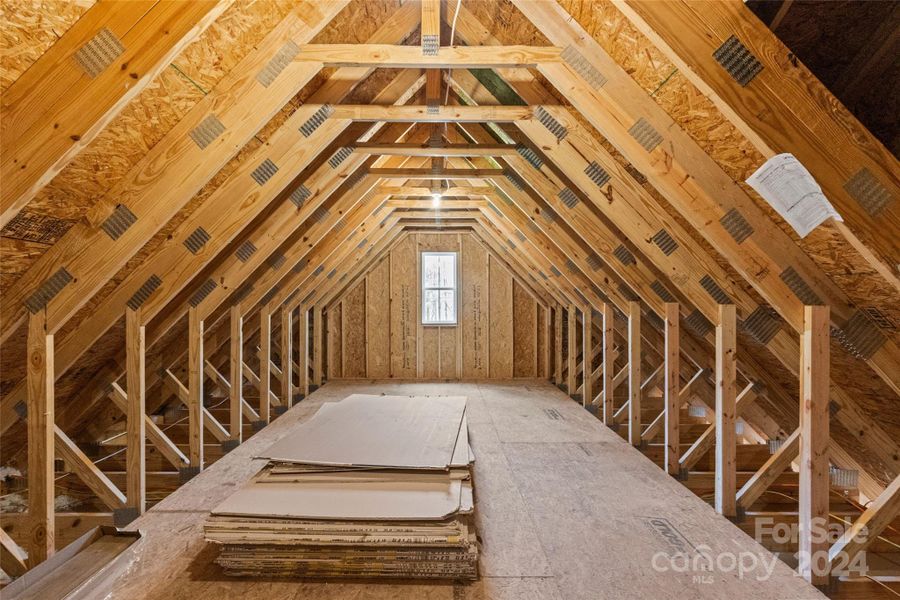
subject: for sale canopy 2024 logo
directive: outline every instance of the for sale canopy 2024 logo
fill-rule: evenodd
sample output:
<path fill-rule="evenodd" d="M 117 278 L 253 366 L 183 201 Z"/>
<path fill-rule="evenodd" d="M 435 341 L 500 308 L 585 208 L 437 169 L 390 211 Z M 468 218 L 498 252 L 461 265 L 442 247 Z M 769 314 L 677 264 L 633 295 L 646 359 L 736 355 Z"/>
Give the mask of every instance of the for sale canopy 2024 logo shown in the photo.
<path fill-rule="evenodd" d="M 655 571 L 689 574 L 695 583 L 713 583 L 717 576 L 736 572 L 739 579 L 751 577 L 758 581 L 770 580 L 779 560 L 774 554 L 743 549 L 713 548 L 704 544 L 694 544 L 670 521 L 663 517 L 640 517 L 643 524 L 665 543 L 668 549 L 655 552 L 651 559 L 651 566 Z M 824 543 L 825 549 L 814 552 L 797 552 L 798 573 L 807 571 L 817 574 L 838 576 L 867 573 L 866 552 L 859 552 L 853 558 L 842 552 L 833 557 L 829 557 L 829 548 L 846 533 L 848 526 L 840 523 L 829 523 L 823 519 L 814 519 L 811 528 L 811 537 L 814 545 Z M 770 543 L 771 547 L 796 549 L 799 545 L 800 531 L 797 523 L 778 521 L 770 517 L 758 517 L 755 523 L 754 537 L 759 544 Z M 857 534 L 856 541 L 864 541 L 869 534 L 864 530 Z M 737 548 L 743 545 L 736 540 L 732 541 Z"/>

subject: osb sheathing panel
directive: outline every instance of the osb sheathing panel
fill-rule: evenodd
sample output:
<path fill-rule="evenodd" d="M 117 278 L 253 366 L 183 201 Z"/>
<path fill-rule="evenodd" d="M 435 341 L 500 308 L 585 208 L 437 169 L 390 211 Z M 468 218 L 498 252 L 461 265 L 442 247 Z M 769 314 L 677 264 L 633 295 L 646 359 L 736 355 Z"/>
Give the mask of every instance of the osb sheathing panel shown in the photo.
<path fill-rule="evenodd" d="M 343 356 L 342 373 L 343 377 L 366 377 L 366 318 L 367 314 L 366 297 L 366 283 L 364 279 L 358 283 L 345 297 L 341 304 L 343 347 Z"/>
<path fill-rule="evenodd" d="M 462 314 L 466 315 L 461 324 L 463 354 L 462 359 L 462 377 L 476 379 L 488 377 L 488 302 L 487 298 L 488 258 L 486 250 L 471 236 L 466 235 L 462 237 L 461 270 L 465 275 L 461 281 L 460 304 Z"/>
<path fill-rule="evenodd" d="M 392 250 L 390 264 L 391 271 L 390 312 L 391 349 L 390 356 L 392 376 L 398 378 L 415 378 L 417 374 L 417 356 L 418 290 L 416 244 L 415 236 L 408 236 Z"/>
<path fill-rule="evenodd" d="M 338 303 L 331 306 L 327 314 L 327 368 L 327 378 L 340 378 L 343 358 L 342 345 L 342 328 L 343 324 L 342 317 L 343 310 L 342 303 Z"/>
<path fill-rule="evenodd" d="M 367 377 L 376 378 L 388 378 L 390 374 L 390 320 L 389 316 L 390 290 L 390 257 L 388 256 L 379 262 L 369 273 L 366 277 L 366 325 Z"/>
<path fill-rule="evenodd" d="M 489 372 L 490 378 L 508 378 L 513 376 L 513 357 L 514 353 L 513 336 L 513 280 L 511 275 L 499 261 L 490 256 L 489 263 Z"/>
<path fill-rule="evenodd" d="M 0 5 L 0 91 L 5 91 L 86 12 L 92 7 L 96 0 L 4 0 Z"/>
<path fill-rule="evenodd" d="M 512 298 L 513 302 L 513 345 L 514 349 L 513 366 L 513 377 L 536 377 L 536 353 L 537 349 L 536 330 L 536 313 L 535 308 L 536 304 L 533 298 L 519 283 L 514 281 Z"/>
<path fill-rule="evenodd" d="M 545 326 L 546 322 L 546 308 L 539 304 L 536 304 L 537 326 L 537 377 L 548 377 L 546 358 L 547 330 Z"/>

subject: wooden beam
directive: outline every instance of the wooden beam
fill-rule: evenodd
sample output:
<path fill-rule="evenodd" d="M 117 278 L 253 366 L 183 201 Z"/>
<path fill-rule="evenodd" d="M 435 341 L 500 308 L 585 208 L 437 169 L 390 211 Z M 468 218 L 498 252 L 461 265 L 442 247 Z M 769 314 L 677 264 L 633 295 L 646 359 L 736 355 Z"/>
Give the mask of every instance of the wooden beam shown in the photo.
<path fill-rule="evenodd" d="M 420 47 L 382 44 L 307 44 L 302 46 L 294 60 L 307 63 L 318 63 L 327 67 L 351 67 L 372 66 L 380 68 L 394 68 L 417 69 L 440 68 L 468 69 L 477 68 L 532 68 L 541 63 L 560 61 L 561 49 L 551 46 L 505 46 L 488 48 L 484 47 L 448 46 L 440 47 L 436 55 L 423 55 Z"/>
<path fill-rule="evenodd" d="M 335 105 L 331 107 L 330 118 L 367 122 L 416 122 L 420 123 L 467 122 L 510 122 L 530 119 L 533 115 L 533 108 L 526 106 L 439 106 L 432 108 L 422 105 L 370 105 Z"/>
<path fill-rule="evenodd" d="M 441 22 L 440 11 L 441 5 L 440 0 L 421 0 L 421 52 L 423 56 L 437 56 L 441 43 L 441 38 L 440 34 Z"/>
<path fill-rule="evenodd" d="M 5 530 L 0 529 L 0 567 L 8 576 L 13 578 L 18 577 L 25 573 L 28 569 L 26 562 L 28 559 L 28 552 L 22 548 L 7 534 Z"/>
<path fill-rule="evenodd" d="M 294 393 L 293 386 L 293 331 L 292 306 L 283 306 L 281 313 L 281 345 L 280 349 L 282 377 L 281 377 L 283 405 L 289 409 L 293 405 L 293 397 Z"/>
<path fill-rule="evenodd" d="M 594 398 L 592 377 L 593 373 L 593 367 L 591 359 L 593 355 L 593 342 L 592 309 L 589 305 L 582 307 L 582 331 L 583 373 L 582 396 L 582 405 L 586 408 L 592 407 Z"/>
<path fill-rule="evenodd" d="M 829 549 L 828 556 L 832 567 L 838 566 L 851 567 L 859 553 L 865 551 L 897 517 L 900 512 L 900 476 L 897 476 L 888 486 L 865 510 Z"/>
<path fill-rule="evenodd" d="M 716 327 L 716 353 L 715 357 L 716 401 L 715 460 L 716 464 L 715 489 L 715 509 L 717 513 L 729 517 L 736 517 L 736 360 L 736 312 L 733 304 L 719 305 L 719 318 Z"/>
<path fill-rule="evenodd" d="M 678 400 L 679 407 L 683 407 L 694 393 L 693 389 L 702 378 L 706 376 L 706 370 L 701 368 L 688 381 L 685 385 L 680 387 L 679 391 Z M 665 407 L 654 420 L 644 431 L 641 436 L 643 441 L 649 442 L 653 440 L 660 432 L 664 430 L 666 413 Z M 679 472 L 683 470 L 680 465 Z M 700 455 L 696 456 L 699 460 Z M 681 463 L 681 457 L 678 462 Z"/>
<path fill-rule="evenodd" d="M 678 303 L 665 303 L 665 358 L 664 389 L 665 437 L 664 463 L 666 472 L 671 475 L 680 475 L 680 470 L 680 412 L 681 408 L 680 383 L 680 354 L 679 307 Z"/>
<path fill-rule="evenodd" d="M 134 310 L 128 308 L 125 315 L 126 335 L 126 359 L 127 365 L 126 374 L 127 404 L 126 413 L 126 480 L 127 506 L 137 511 L 137 516 L 145 512 L 146 493 L 146 472 L 145 457 L 146 439 L 145 329 L 141 321 L 142 317 L 140 309 Z"/>
<path fill-rule="evenodd" d="M 628 305 L 628 397 L 628 442 L 633 445 L 640 445 L 641 427 L 641 337 L 640 331 L 641 323 L 640 302 L 631 301 Z"/>
<path fill-rule="evenodd" d="M 3 93 L 1 131 L 3 156 L 0 166 L 0 178 L 4 183 L 0 198 L 0 229 L 4 226 L 81 151 L 185 48 L 232 4 L 232 0 L 201 0 L 184 4 L 138 0 L 122 4 L 102 2 L 94 5 L 60 37 Z M 121 47 L 122 51 L 107 64 L 87 57 L 94 48 L 105 45 L 109 48 Z"/>
<path fill-rule="evenodd" d="M 67 465 L 91 490 L 105 504 L 112 509 L 126 509 L 126 497 L 109 479 L 58 426 L 54 426 L 54 444 L 57 456 L 65 461 Z"/>
<path fill-rule="evenodd" d="M 806 580 L 815 585 L 825 585 L 829 578 L 828 543 L 826 533 L 829 515 L 830 476 L 828 451 L 829 437 L 829 413 L 830 345 L 829 308 L 825 306 L 805 306 L 804 328 L 801 342 L 800 421 L 799 530 L 799 572 Z"/>
<path fill-rule="evenodd" d="M 301 400 L 309 396 L 309 312 L 307 307 L 301 304 L 298 309 L 298 370 L 300 397 Z"/>
<path fill-rule="evenodd" d="M 564 310 L 561 305 L 557 305 L 554 309 L 554 347 L 555 361 L 554 370 L 555 379 L 554 381 L 557 386 L 563 385 L 563 372 L 564 368 L 563 353 L 563 332 L 562 317 Z"/>
<path fill-rule="evenodd" d="M 737 495 L 737 502 L 741 511 L 748 511 L 752 505 L 792 463 L 798 457 L 800 437 L 800 428 L 793 432 L 758 470 L 747 481 L 741 488 Z"/>
<path fill-rule="evenodd" d="M 613 383 L 615 354 L 614 350 L 615 320 L 615 311 L 613 305 L 607 302 L 602 305 L 603 324 L 602 341 L 602 416 L 604 424 L 608 426 L 613 426 L 614 402 L 614 388 Z"/>
<path fill-rule="evenodd" d="M 405 179 L 444 179 L 448 178 L 469 179 L 481 179 L 497 177 L 501 177 L 505 174 L 503 169 L 495 169 L 491 168 L 483 169 L 454 169 L 446 168 L 434 172 L 429 168 L 373 168 L 368 171 L 373 176 L 384 178 Z"/>
<path fill-rule="evenodd" d="M 567 312 L 567 393 L 571 396 L 575 394 L 577 386 L 576 382 L 577 370 L 577 347 L 576 343 L 577 321 L 577 313 L 574 305 L 569 305 Z"/>
<path fill-rule="evenodd" d="M 353 147 L 355 152 L 380 155 L 442 157 L 453 156 L 502 156 L 516 154 L 516 144 L 499 144 L 442 143 L 436 146 L 432 146 L 428 144 L 398 142 L 398 143 L 356 142 Z M 494 188 L 488 188 L 489 192 Z"/>
<path fill-rule="evenodd" d="M 229 425 L 231 440 L 241 443 L 242 439 L 243 387 L 243 343 L 242 318 L 239 305 L 233 305 L 229 310 L 230 326 L 230 361 L 229 380 L 230 388 L 229 392 L 230 400 L 230 414 Z"/>
<path fill-rule="evenodd" d="M 269 399 L 271 394 L 271 346 L 272 348 L 271 314 L 267 306 L 263 305 L 260 309 L 259 315 L 260 319 L 260 348 L 259 352 L 260 372 L 259 376 L 260 384 L 260 403 L 259 410 L 260 420 L 265 423 L 269 423 L 271 419 L 271 404 Z"/>
<path fill-rule="evenodd" d="M 181 451 L 161 429 L 156 424 L 149 415 L 144 414 L 145 430 L 148 439 L 160 453 L 164 457 L 176 468 L 182 468 L 190 465 L 187 458 Z M 111 386 L 111 390 L 109 396 L 120 410 L 127 415 L 128 403 L 128 395 L 115 381 Z"/>
<path fill-rule="evenodd" d="M 313 384 L 317 387 L 322 386 L 323 366 L 323 337 L 324 333 L 323 329 L 322 310 L 322 306 L 312 306 L 313 316 Z"/>
<path fill-rule="evenodd" d="M 203 469 L 204 458 L 203 453 L 203 424 L 204 392 L 203 388 L 204 380 L 204 358 L 203 345 L 204 323 L 200 320 L 197 307 L 193 307 L 189 310 L 188 329 L 188 403 L 189 456 L 191 467 L 199 471 Z"/>
<path fill-rule="evenodd" d="M 30 316 L 27 337 L 27 409 L 28 481 L 28 509 L 32 519 L 32 527 L 28 537 L 29 565 L 33 567 L 49 558 L 54 552 L 55 499 L 54 490 L 54 411 L 55 398 L 54 383 L 54 336 L 47 331 L 45 309 Z"/>

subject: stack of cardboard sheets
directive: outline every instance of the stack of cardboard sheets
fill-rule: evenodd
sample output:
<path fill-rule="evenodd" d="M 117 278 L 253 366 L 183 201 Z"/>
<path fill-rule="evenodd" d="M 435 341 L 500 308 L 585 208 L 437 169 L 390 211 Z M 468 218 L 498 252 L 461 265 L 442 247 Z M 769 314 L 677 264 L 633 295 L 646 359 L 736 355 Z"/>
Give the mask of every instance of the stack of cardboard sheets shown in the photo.
<path fill-rule="evenodd" d="M 268 449 L 262 456 L 270 462 L 251 480 L 212 512 L 205 525 L 206 540 L 223 545 L 218 560 L 227 574 L 237 576 L 372 577 L 470 579 L 477 577 L 477 548 L 474 524 L 474 500 L 471 467 L 474 457 L 469 446 L 464 397 L 413 397 L 352 395 L 342 401 L 323 405 L 315 416 Z"/>

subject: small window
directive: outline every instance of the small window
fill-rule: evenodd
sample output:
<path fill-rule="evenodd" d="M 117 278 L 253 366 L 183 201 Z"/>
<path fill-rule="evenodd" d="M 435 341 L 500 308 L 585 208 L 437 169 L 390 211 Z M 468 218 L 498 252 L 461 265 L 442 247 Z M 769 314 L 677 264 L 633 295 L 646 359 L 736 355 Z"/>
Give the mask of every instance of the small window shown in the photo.
<path fill-rule="evenodd" d="M 455 325 L 457 321 L 457 252 L 423 252 L 421 256 L 422 274 L 422 325 Z"/>

